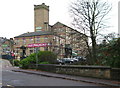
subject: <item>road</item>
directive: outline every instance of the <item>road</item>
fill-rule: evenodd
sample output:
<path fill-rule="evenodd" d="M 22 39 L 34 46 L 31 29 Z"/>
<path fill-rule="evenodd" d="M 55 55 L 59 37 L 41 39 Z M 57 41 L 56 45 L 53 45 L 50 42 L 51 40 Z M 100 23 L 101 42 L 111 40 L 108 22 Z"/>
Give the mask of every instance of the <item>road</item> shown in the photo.
<path fill-rule="evenodd" d="M 88 83 L 80 82 L 69 80 L 62 79 L 49 77 L 42 76 L 38 75 L 22 73 L 18 72 L 14 72 L 10 70 L 7 69 L 2 71 L 3 72 L 2 75 L 2 85 L 5 86 L 10 86 L 8 85 L 15 86 L 99 86 L 97 85 Z"/>
<path fill-rule="evenodd" d="M 2 84 L 4 86 L 14 86 L 12 87 L 17 86 L 99 86 L 96 84 L 88 83 L 75 81 L 63 79 L 48 77 L 37 75 L 33 74 L 29 74 L 25 73 L 15 72 L 11 71 L 11 68 L 13 67 L 10 67 L 6 66 L 8 67 L 3 67 L 2 72 L 2 83 L 0 83 L 0 85 Z"/>

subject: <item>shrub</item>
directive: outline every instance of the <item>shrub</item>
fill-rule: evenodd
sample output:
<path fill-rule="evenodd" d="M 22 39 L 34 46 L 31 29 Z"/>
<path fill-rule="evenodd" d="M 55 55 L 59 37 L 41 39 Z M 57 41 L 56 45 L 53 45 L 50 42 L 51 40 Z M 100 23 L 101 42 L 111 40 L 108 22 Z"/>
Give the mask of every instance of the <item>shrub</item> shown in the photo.
<path fill-rule="evenodd" d="M 16 59 L 14 61 L 13 59 L 14 65 L 15 66 L 19 66 L 20 65 L 20 61 Z"/>
<path fill-rule="evenodd" d="M 19 65 L 20 61 L 16 59 L 9 59 L 9 61 L 12 65 L 17 66 L 21 65 L 20 64 Z"/>
<path fill-rule="evenodd" d="M 14 65 L 13 64 L 13 59 L 9 59 L 10 64 Z"/>
<path fill-rule="evenodd" d="M 20 67 L 24 69 L 27 69 L 29 67 L 30 63 L 28 58 L 26 58 L 20 61 Z"/>
<path fill-rule="evenodd" d="M 24 69 L 28 69 L 31 64 L 35 64 L 36 62 L 36 57 L 35 59 L 36 54 L 34 54 L 36 53 L 32 54 L 26 58 L 20 61 L 20 67 Z"/>
<path fill-rule="evenodd" d="M 110 67 L 120 68 L 120 53 L 119 55 L 120 49 L 120 45 L 119 47 L 120 43 L 120 38 L 114 40 L 112 40 L 107 44 L 106 45 L 102 45 L 99 47 L 99 51 L 98 56 L 99 60 L 98 58 L 100 64 L 103 65 L 112 66 Z"/>
<path fill-rule="evenodd" d="M 40 51 L 38 54 L 38 58 L 39 62 L 47 62 L 53 64 L 51 63 L 55 63 L 54 62 L 57 58 L 57 57 L 53 52 L 47 51 Z"/>
<path fill-rule="evenodd" d="M 50 64 L 54 63 L 54 62 L 57 58 L 57 57 L 53 52 L 47 51 L 40 51 L 37 53 L 37 57 L 38 61 L 37 63 L 40 64 L 47 64 L 52 63 Z M 36 54 L 35 52 L 34 54 L 32 54 L 26 58 L 20 61 L 20 67 L 26 69 L 28 69 L 30 65 L 32 65 L 36 64 Z"/>
<path fill-rule="evenodd" d="M 38 64 L 49 64 L 49 62 L 41 62 Z"/>

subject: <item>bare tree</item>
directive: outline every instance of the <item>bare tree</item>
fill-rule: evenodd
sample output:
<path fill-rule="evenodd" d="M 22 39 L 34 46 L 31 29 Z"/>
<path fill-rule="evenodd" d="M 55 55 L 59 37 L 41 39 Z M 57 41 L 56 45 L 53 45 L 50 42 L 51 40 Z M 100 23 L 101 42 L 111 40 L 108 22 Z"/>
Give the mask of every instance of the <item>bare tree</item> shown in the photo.
<path fill-rule="evenodd" d="M 87 40 L 85 40 L 86 43 L 88 47 L 88 51 L 92 59 L 91 59 L 93 63 L 96 62 L 96 39 L 101 29 L 103 29 L 107 27 L 107 25 L 105 25 L 105 19 L 106 21 L 105 17 L 111 10 L 111 5 L 107 3 L 109 2 L 103 2 L 99 0 L 77 0 L 77 1 L 72 3 L 70 7 L 70 11 L 72 15 L 74 18 L 73 24 L 75 28 L 79 29 L 83 32 L 81 33 L 87 34 L 90 39 L 91 39 L 92 49 L 91 51 L 89 45 L 89 44 Z"/>

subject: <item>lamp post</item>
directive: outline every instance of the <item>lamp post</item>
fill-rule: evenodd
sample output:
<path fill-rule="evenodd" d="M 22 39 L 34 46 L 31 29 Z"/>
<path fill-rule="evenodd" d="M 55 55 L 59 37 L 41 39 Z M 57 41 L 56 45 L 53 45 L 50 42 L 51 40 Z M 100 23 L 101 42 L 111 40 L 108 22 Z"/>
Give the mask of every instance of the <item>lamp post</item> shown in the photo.
<path fill-rule="evenodd" d="M 39 48 L 40 47 L 36 47 L 34 46 L 34 53 L 36 53 L 36 71 L 38 67 L 38 54 L 37 56 Z M 35 40 L 36 37 L 34 35 L 34 45 L 36 43 L 36 38 Z"/>
<path fill-rule="evenodd" d="M 39 47 L 34 48 L 36 49 L 36 71 L 38 68 L 38 53 Z"/>

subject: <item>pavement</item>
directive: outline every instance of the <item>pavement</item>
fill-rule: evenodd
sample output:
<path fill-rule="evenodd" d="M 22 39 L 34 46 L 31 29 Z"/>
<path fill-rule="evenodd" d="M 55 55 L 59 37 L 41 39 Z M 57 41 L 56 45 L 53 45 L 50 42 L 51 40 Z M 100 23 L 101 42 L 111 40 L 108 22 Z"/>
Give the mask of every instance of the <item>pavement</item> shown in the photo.
<path fill-rule="evenodd" d="M 42 71 L 38 70 L 40 71 L 36 70 L 38 71 L 30 69 L 26 70 L 18 68 L 13 68 L 15 69 L 10 69 L 15 72 L 20 72 L 24 73 L 31 74 L 39 75 L 48 77 L 59 78 L 69 80 L 77 81 L 89 83 L 99 84 L 105 86 L 119 87 L 120 88 L 120 81 L 108 80 L 104 79 L 100 79 L 87 77 L 74 76 L 62 74 L 51 73 L 49 72 Z"/>
<path fill-rule="evenodd" d="M 3 59 L 0 58 L 0 64 L 1 62 L 0 67 L 0 68 L 11 67 L 12 67 L 11 63 L 7 60 Z"/>

